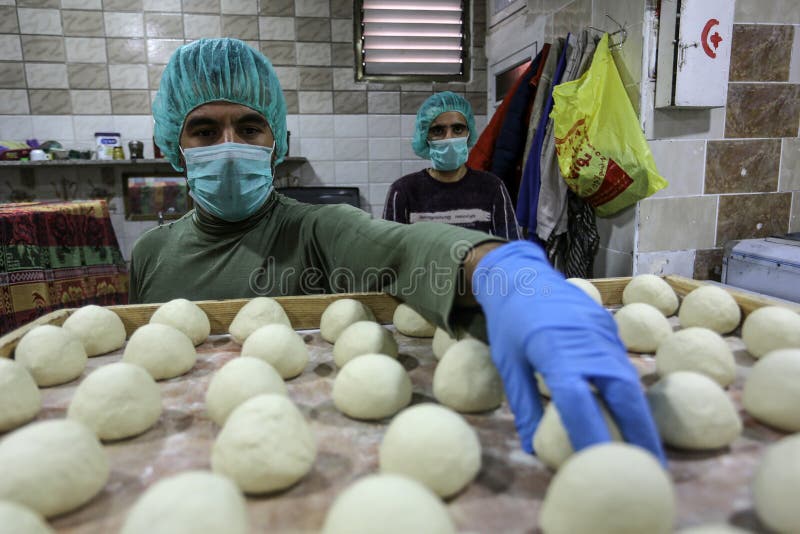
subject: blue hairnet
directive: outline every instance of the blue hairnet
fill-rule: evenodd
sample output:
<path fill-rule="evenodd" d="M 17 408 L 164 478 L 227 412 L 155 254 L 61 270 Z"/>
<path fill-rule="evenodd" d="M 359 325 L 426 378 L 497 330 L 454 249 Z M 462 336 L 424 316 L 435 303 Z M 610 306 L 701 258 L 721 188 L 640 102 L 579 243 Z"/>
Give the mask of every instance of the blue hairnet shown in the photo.
<path fill-rule="evenodd" d="M 429 96 L 421 106 L 417 113 L 415 134 L 412 140 L 412 147 L 416 155 L 424 159 L 430 159 L 429 148 L 427 138 L 430 125 L 441 113 L 453 111 L 458 112 L 465 117 L 469 131 L 468 146 L 473 147 L 477 141 L 477 133 L 471 106 L 468 101 L 461 96 L 450 91 L 445 91 Z"/>
<path fill-rule="evenodd" d="M 263 115 L 271 128 L 275 141 L 276 164 L 282 161 L 287 152 L 286 127 L 286 106 L 283 94 L 274 69 L 266 57 L 240 40 L 228 38 L 215 39 L 201 39 L 180 47 L 172 55 L 163 73 L 153 107 L 155 142 L 177 171 L 181 171 L 179 141 L 186 116 L 194 109 L 203 104 L 214 101 L 226 101 L 247 106 Z"/>

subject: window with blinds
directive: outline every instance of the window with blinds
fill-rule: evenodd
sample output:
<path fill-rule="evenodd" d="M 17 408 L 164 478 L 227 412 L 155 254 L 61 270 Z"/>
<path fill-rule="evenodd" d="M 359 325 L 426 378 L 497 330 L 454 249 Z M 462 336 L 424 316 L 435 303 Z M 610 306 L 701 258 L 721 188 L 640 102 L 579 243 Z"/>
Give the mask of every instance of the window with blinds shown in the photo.
<path fill-rule="evenodd" d="M 356 68 L 358 80 L 395 81 L 467 81 L 469 71 L 469 0 L 360 0 L 355 3 Z"/>

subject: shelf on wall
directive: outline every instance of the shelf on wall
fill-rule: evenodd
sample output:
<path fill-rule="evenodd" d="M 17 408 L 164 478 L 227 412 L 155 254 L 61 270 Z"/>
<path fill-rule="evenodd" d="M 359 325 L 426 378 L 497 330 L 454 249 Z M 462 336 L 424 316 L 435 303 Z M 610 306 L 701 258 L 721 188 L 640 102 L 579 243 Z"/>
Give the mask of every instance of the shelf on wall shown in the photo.
<path fill-rule="evenodd" d="M 121 167 L 150 166 L 162 166 L 172 168 L 168 160 L 164 159 L 117 160 L 94 160 L 66 159 L 64 160 L 22 161 L 0 161 L 0 168 L 5 167 L 37 168 L 42 167 L 92 166 L 95 167 L 112 167 L 116 168 Z M 281 165 L 298 165 L 306 163 L 308 161 L 305 157 L 294 156 L 285 158 Z"/>

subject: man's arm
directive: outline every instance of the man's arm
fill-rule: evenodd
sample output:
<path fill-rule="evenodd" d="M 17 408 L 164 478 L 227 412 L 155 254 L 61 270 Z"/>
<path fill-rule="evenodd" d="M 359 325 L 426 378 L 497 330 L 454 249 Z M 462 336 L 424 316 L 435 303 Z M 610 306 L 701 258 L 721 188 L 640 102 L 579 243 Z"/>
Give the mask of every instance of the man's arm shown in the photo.
<path fill-rule="evenodd" d="M 405 224 L 409 224 L 408 209 L 405 192 L 399 187 L 397 182 L 394 182 L 388 191 L 383 214 L 383 218 L 387 220 Z"/>
<path fill-rule="evenodd" d="M 457 296 L 456 302 L 458 306 L 473 307 L 479 305 L 475 298 L 472 286 L 472 280 L 476 269 L 481 260 L 491 251 L 503 245 L 505 243 L 496 241 L 480 244 L 470 250 L 464 259 L 462 265 L 463 287 L 467 288 L 464 293 Z"/>
<path fill-rule="evenodd" d="M 516 240 L 520 239 L 519 228 L 514 208 L 511 202 L 510 196 L 504 184 L 498 179 L 498 188 L 494 195 L 493 208 L 493 225 L 496 230 L 494 234 L 509 240 Z"/>
<path fill-rule="evenodd" d="M 551 267 L 543 250 L 532 242 L 516 241 L 487 251 L 491 245 L 478 246 L 463 267 L 472 272 L 471 288 L 485 315 L 492 358 L 502 378 L 508 401 L 513 412 L 522 447 L 532 452 L 532 439 L 543 412 L 541 397 L 534 376 L 535 371 L 540 373 L 548 387 L 575 450 L 610 440 L 610 433 L 601 413 L 600 404 L 604 404 L 615 420 L 625 440 L 648 450 L 665 463 L 659 436 L 644 396 L 637 372 L 629 360 L 612 315 Z M 590 386 L 595 386 L 597 394 L 593 393 Z"/>

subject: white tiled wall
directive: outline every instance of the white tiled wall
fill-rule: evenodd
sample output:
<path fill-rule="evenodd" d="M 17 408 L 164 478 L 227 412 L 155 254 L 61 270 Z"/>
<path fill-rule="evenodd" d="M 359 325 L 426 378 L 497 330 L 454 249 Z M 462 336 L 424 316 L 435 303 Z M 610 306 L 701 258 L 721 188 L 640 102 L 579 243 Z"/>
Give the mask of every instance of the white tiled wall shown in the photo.
<path fill-rule="evenodd" d="M 428 166 L 428 162 L 420 159 L 411 150 L 410 143 L 414 130 L 415 116 L 394 114 L 374 115 L 341 115 L 319 114 L 315 115 L 297 115 L 288 117 L 288 125 L 291 132 L 291 155 L 307 157 L 310 163 L 301 170 L 302 185 L 336 185 L 360 188 L 363 209 L 377 216 L 381 215 L 386 194 L 391 183 L 402 176 L 419 170 Z M 486 116 L 475 116 L 476 126 L 481 131 L 486 123 Z"/>
<path fill-rule="evenodd" d="M 300 185 L 338 185 L 360 188 L 363 209 L 378 217 L 382 214 L 386 194 L 391 183 L 400 177 L 427 167 L 428 163 L 413 154 L 409 144 L 414 131 L 415 115 L 341 115 L 322 114 L 318 115 L 289 115 L 286 122 L 291 133 L 290 155 L 307 157 L 310 162 L 299 169 Z M 153 157 L 152 135 L 153 120 L 150 115 L 77 115 L 72 116 L 0 115 L 0 139 L 21 139 L 58 140 L 66 146 L 83 149 L 94 149 L 94 132 L 101 131 L 121 132 L 125 147 L 129 140 L 138 139 L 145 143 L 145 158 Z M 124 221 L 121 199 L 117 199 L 120 209 L 112 218 L 125 257 L 129 258 L 130 249 L 137 236 L 153 223 Z M 486 123 L 486 116 L 476 116 L 476 127 L 481 131 Z M 53 195 L 45 179 L 41 193 Z M 10 175 L 4 171 L 3 179 L 10 179 Z"/>

